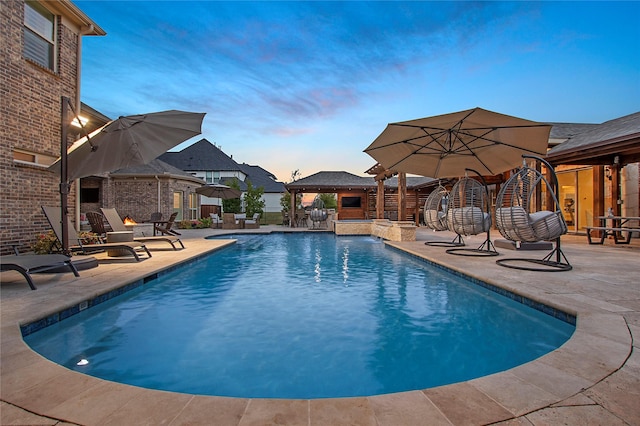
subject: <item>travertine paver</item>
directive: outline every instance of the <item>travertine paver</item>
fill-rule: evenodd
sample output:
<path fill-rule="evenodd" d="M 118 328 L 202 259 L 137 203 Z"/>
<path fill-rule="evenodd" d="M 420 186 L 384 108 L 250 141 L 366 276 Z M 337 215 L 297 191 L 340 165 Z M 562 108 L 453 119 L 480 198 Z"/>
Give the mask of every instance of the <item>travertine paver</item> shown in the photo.
<path fill-rule="evenodd" d="M 272 400 L 210 397 L 155 391 L 105 381 L 67 370 L 46 360 L 29 349 L 22 340 L 18 326 L 146 276 L 181 261 L 196 257 L 225 243 L 201 238 L 221 231 L 207 230 L 184 230 L 182 237 L 187 249 L 179 251 L 154 251 L 152 258 L 139 263 L 119 259 L 101 263 L 99 267 L 81 272 L 80 279 L 68 274 L 39 274 L 34 277 L 38 291 L 30 291 L 22 278 L 2 273 L 0 339 L 0 424 L 62 424 L 66 421 L 81 424 L 200 424 L 241 425 L 290 424 L 313 425 L 360 424 L 385 425 L 443 424 L 468 425 L 492 423 L 504 425 L 591 424 L 603 425 L 640 424 L 640 364 L 638 352 L 640 325 L 640 287 L 638 283 L 640 242 L 629 246 L 588 246 L 584 236 L 563 236 L 565 253 L 574 267 L 572 272 L 546 273 L 513 270 L 497 266 L 494 258 L 473 258 L 448 255 L 443 248 L 423 245 L 426 239 L 452 240 L 451 234 L 418 230 L 418 241 L 391 243 L 398 248 L 571 313 L 578 315 L 575 335 L 559 349 L 539 359 L 504 372 L 466 382 L 424 390 L 363 398 L 304 400 Z M 500 257 L 529 256 L 539 258 L 542 252 L 517 252 L 500 248 Z M 471 247 L 482 241 L 472 238 L 468 242 Z M 258 232 L 282 227 L 262 227 Z"/>

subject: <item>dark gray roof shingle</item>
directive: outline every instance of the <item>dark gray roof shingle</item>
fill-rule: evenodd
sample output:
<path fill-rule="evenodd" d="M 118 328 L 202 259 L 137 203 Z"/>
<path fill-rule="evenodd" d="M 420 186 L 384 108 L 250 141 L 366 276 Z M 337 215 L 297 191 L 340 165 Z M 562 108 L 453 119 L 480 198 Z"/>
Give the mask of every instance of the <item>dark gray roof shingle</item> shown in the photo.
<path fill-rule="evenodd" d="M 547 153 L 551 156 L 558 153 L 572 151 L 588 146 L 613 140 L 640 133 L 640 112 L 614 119 L 592 127 L 589 129 L 570 138 L 565 142 L 555 147 Z"/>
<path fill-rule="evenodd" d="M 235 161 L 206 139 L 203 139 L 178 152 L 168 152 L 162 155 L 158 158 L 176 167 L 185 171 L 241 171 L 240 166 Z"/>

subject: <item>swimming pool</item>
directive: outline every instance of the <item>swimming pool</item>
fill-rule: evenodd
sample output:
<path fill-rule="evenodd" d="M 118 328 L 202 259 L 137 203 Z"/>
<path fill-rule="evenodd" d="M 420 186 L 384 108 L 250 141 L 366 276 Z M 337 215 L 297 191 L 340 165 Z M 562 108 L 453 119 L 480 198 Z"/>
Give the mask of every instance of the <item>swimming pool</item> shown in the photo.
<path fill-rule="evenodd" d="M 431 387 L 461 381 L 501 371 L 536 358 L 558 347 L 569 338 L 575 327 L 387 247 L 379 240 L 368 237 L 337 237 L 331 234 L 236 235 L 238 243 L 161 277 L 140 288 L 25 337 L 26 342 L 43 355 L 71 369 L 106 379 L 151 388 L 206 395 L 278 398 L 315 398 L 371 395 Z"/>

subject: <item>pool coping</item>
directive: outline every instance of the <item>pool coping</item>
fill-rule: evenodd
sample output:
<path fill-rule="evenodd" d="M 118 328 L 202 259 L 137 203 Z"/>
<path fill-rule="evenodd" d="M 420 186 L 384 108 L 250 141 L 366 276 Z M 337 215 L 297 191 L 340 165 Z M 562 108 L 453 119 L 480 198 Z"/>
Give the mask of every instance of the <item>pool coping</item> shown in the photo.
<path fill-rule="evenodd" d="M 603 301 L 591 300 L 587 297 L 566 298 L 569 292 L 554 293 L 545 291 L 542 284 L 523 288 L 513 282 L 496 282 L 496 268 L 491 268 L 483 273 L 473 269 L 474 262 L 466 259 L 461 268 L 451 264 L 452 259 L 438 259 L 439 253 L 419 242 L 388 244 L 419 257 L 425 257 L 454 270 L 471 268 L 471 276 L 525 296 L 577 315 L 576 332 L 562 347 L 540 358 L 509 370 L 469 381 L 423 390 L 368 397 L 309 400 L 279 400 L 209 397 L 150 390 L 108 382 L 68 370 L 44 359 L 30 350 L 23 341 L 18 325 L 33 316 L 15 309 L 8 313 L 3 299 L 2 328 L 2 401 L 47 417 L 82 424 L 104 423 L 116 424 L 124 419 L 174 424 L 190 421 L 202 425 L 213 418 L 221 424 L 263 424 L 276 419 L 286 424 L 336 424 L 351 423 L 374 424 L 417 424 L 429 419 L 429 423 L 456 424 L 468 419 L 480 424 L 498 422 L 524 416 L 535 416 L 553 409 L 562 402 L 588 398 L 589 390 L 613 375 L 625 365 L 633 348 L 631 332 L 621 313 L 626 311 L 623 307 Z M 184 261 L 180 258 L 167 267 L 166 257 L 160 270 Z M 60 306 L 63 301 L 56 299 L 47 307 Z M 143 262 L 149 262 L 166 253 L 154 253 L 154 257 Z M 561 282 L 565 279 L 555 273 L 553 280 Z M 184 253 L 187 259 L 202 253 Z M 614 247 L 609 256 L 619 257 Z M 207 244 L 198 244 L 200 251 Z M 96 410 L 96 403 L 104 408 Z"/>

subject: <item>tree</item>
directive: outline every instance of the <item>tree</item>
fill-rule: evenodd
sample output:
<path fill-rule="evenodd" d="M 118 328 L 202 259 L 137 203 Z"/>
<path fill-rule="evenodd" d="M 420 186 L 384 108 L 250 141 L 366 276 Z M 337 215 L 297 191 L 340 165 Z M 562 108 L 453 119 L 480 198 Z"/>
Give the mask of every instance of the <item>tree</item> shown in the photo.
<path fill-rule="evenodd" d="M 246 181 L 247 186 L 247 190 L 244 197 L 246 213 L 248 217 L 252 217 L 256 213 L 263 214 L 265 205 L 265 202 L 262 197 L 264 193 L 264 187 L 253 187 L 253 186 L 250 180 Z"/>
<path fill-rule="evenodd" d="M 325 209 L 335 209 L 337 208 L 337 204 L 336 195 L 332 193 L 320 193 L 319 198 L 323 201 Z"/>
<path fill-rule="evenodd" d="M 230 199 L 222 200 L 223 208 L 224 213 L 241 213 L 241 202 L 240 198 Z M 235 178 L 227 184 L 232 188 L 240 190 L 240 185 L 238 179 Z"/>

